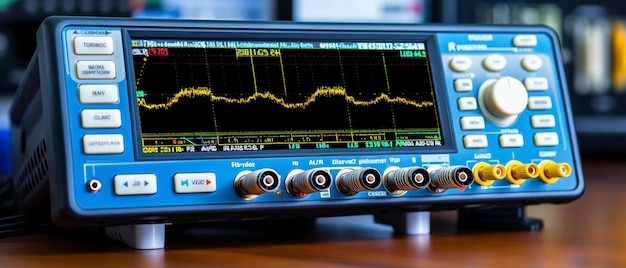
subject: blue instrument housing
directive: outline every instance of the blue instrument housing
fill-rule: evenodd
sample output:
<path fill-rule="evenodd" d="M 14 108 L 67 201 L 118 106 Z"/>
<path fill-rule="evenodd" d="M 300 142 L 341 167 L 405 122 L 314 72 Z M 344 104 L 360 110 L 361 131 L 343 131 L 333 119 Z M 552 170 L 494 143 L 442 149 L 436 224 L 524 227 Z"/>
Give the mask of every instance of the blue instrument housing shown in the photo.
<path fill-rule="evenodd" d="M 66 226 L 97 224 L 112 225 L 144 221 L 166 222 L 276 217 L 346 215 L 383 212 L 422 211 L 514 204 L 560 203 L 576 199 L 583 193 L 584 184 L 558 38 L 552 30 L 538 26 L 333 24 L 179 21 L 134 19 L 51 17 L 43 23 L 37 34 L 38 48 L 11 111 L 14 171 L 16 188 L 23 193 L 22 203 L 25 207 L 38 205 L 49 196 L 52 216 L 56 224 Z M 379 141 L 371 140 L 338 148 L 323 142 L 313 143 L 318 148 L 290 148 L 261 150 L 263 143 L 243 143 L 226 147 L 148 146 L 140 121 L 148 117 L 141 102 L 143 91 L 137 88 L 140 56 L 148 62 L 157 54 L 173 53 L 174 49 L 141 53 L 165 46 L 149 46 L 149 40 L 179 40 L 183 42 L 206 40 L 253 42 L 260 49 L 270 49 L 257 42 L 309 42 L 315 46 L 325 42 L 351 42 L 423 44 L 426 49 L 406 49 L 405 56 L 426 58 L 437 119 L 439 139 Z M 428 171 L 434 189 L 389 190 L 389 175 L 396 169 L 417 166 Z M 300 172 L 320 169 L 330 174 L 331 187 L 295 195 L 287 180 Z M 342 192 L 337 179 L 349 171 L 373 168 L 381 176 L 373 189 L 361 189 L 349 194 Z M 435 173 L 445 167 L 468 167 L 470 184 L 447 187 Z M 236 179 L 261 170 L 274 171 L 277 177 L 261 175 L 267 187 L 277 181 L 277 187 L 262 193 L 252 182 L 241 182 L 241 189 Z M 244 98 L 226 97 L 197 87 L 194 97 L 203 92 L 217 102 L 218 98 L 244 103 Z M 524 179 L 515 178 L 514 164 L 523 165 L 536 174 Z M 524 85 L 524 90 L 496 88 L 498 82 Z M 349 100 L 349 95 L 337 87 L 320 93 L 339 94 Z M 180 118 L 159 118 L 164 125 Z M 511 100 L 501 96 L 508 94 L 513 98 L 520 96 L 526 100 Z M 278 97 L 265 94 L 265 98 L 277 101 Z M 265 60 L 249 54 L 249 60 Z M 484 172 L 479 167 L 493 167 Z M 284 118 L 269 118 L 278 122 Z"/>

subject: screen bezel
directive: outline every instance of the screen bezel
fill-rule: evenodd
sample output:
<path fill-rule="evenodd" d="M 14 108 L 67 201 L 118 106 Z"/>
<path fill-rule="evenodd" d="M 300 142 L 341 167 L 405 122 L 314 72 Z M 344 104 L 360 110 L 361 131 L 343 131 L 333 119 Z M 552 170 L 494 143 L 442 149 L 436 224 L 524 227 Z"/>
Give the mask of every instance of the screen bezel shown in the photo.
<path fill-rule="evenodd" d="M 457 151 L 456 141 L 451 123 L 449 102 L 445 84 L 440 51 L 434 33 L 406 32 L 356 31 L 340 30 L 283 30 L 235 29 L 174 29 L 170 28 L 158 29 L 153 28 L 145 29 L 125 28 L 123 32 L 123 42 L 125 46 L 125 55 L 126 73 L 134 143 L 133 148 L 136 160 L 220 159 L 254 157 L 285 157 L 297 155 L 301 156 L 340 155 L 360 155 L 452 153 Z M 428 147 L 377 148 L 340 148 L 318 149 L 281 149 L 262 151 L 230 151 L 179 153 L 147 154 L 143 153 L 138 105 L 136 97 L 135 77 L 131 41 L 138 38 L 145 39 L 173 39 L 190 40 L 197 39 L 208 40 L 269 41 L 354 42 L 417 42 L 425 44 L 427 57 L 433 89 L 443 145 Z"/>

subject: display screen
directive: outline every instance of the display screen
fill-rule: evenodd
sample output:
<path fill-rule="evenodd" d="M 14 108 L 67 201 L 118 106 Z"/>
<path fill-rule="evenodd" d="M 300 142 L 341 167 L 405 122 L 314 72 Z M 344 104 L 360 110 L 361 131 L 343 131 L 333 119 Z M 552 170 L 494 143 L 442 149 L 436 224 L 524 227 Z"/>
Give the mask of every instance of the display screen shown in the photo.
<path fill-rule="evenodd" d="M 185 40 L 147 39 L 132 38 L 132 49 L 140 134 L 143 154 L 158 154 L 293 150 L 315 150 L 350 148 L 369 148 L 373 150 L 403 147 L 436 147 L 444 144 L 425 44 L 421 42 L 406 42 L 402 43 L 318 41 L 293 40 L 287 41 Z"/>

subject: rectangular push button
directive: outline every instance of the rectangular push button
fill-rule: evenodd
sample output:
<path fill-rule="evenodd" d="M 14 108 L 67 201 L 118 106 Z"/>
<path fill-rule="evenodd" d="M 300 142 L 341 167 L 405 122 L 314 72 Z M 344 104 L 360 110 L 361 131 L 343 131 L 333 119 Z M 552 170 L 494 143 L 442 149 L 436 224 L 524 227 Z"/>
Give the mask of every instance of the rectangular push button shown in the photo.
<path fill-rule="evenodd" d="M 123 136 L 120 134 L 91 134 L 83 136 L 83 152 L 86 154 L 120 154 L 124 152 L 124 145 Z"/>
<path fill-rule="evenodd" d="M 522 147 L 524 144 L 523 138 L 522 134 L 502 134 L 504 135 L 500 135 L 499 140 L 500 146 L 504 148 Z"/>
<path fill-rule="evenodd" d="M 461 128 L 464 130 L 480 130 L 485 128 L 485 122 L 483 117 L 481 116 L 465 116 L 460 119 L 461 123 Z"/>
<path fill-rule="evenodd" d="M 547 114 L 549 115 L 535 115 L 531 116 L 531 124 L 533 128 L 550 128 L 555 127 L 556 123 L 554 115 L 553 115 Z"/>
<path fill-rule="evenodd" d="M 74 50 L 75 54 L 80 55 L 112 55 L 114 47 L 113 46 L 113 37 L 88 36 L 79 36 L 74 38 Z"/>
<path fill-rule="evenodd" d="M 87 85 L 79 85 L 79 99 L 81 103 L 86 104 L 115 104 L 119 102 L 119 94 L 117 85 L 113 84 L 102 85 L 94 84 Z"/>
<path fill-rule="evenodd" d="M 548 79 L 545 77 L 532 77 L 524 79 L 524 84 L 527 90 L 532 91 L 544 91 L 548 89 L 549 87 L 548 83 Z"/>
<path fill-rule="evenodd" d="M 513 45 L 517 47 L 533 47 L 537 45 L 537 37 L 534 35 L 516 35 L 512 41 Z"/>
<path fill-rule="evenodd" d="M 114 79 L 117 77 L 116 70 L 116 65 L 115 61 L 77 61 L 76 66 L 77 77 L 80 79 L 100 79 L 105 80 Z"/>
<path fill-rule="evenodd" d="M 533 97 L 529 97 L 528 106 L 529 110 L 547 110 L 552 108 L 552 104 L 551 99 L 549 96 L 535 96 Z"/>
<path fill-rule="evenodd" d="M 458 79 L 454 81 L 454 86 L 456 91 L 461 92 L 463 92 L 472 91 L 473 87 L 473 83 L 471 79 L 467 79 L 466 78 L 462 79 Z"/>
<path fill-rule="evenodd" d="M 116 175 L 114 178 L 114 190 L 116 195 L 146 195 L 155 194 L 157 191 L 157 180 L 156 175 L 152 174 L 126 174 L 124 175 Z"/>
<path fill-rule="evenodd" d="M 465 148 L 486 148 L 488 147 L 488 143 L 487 136 L 485 135 L 467 135 L 463 137 L 463 140 Z"/>
<path fill-rule="evenodd" d="M 215 173 L 179 173 L 174 175 L 174 189 L 176 193 L 199 193 L 216 192 L 216 181 Z"/>
<path fill-rule="evenodd" d="M 559 144 L 559 138 L 557 133 L 555 132 L 547 132 L 543 133 L 536 133 L 534 136 L 534 142 L 536 146 L 555 146 Z"/>
<path fill-rule="evenodd" d="M 472 97 L 462 97 L 457 100 L 458 104 L 459 110 L 466 111 L 475 110 L 479 107 L 478 106 L 476 98 Z"/>
<path fill-rule="evenodd" d="M 89 109 L 81 111 L 81 122 L 83 128 L 119 128 L 122 122 L 121 118 L 121 114 L 120 110 L 114 109 Z"/>

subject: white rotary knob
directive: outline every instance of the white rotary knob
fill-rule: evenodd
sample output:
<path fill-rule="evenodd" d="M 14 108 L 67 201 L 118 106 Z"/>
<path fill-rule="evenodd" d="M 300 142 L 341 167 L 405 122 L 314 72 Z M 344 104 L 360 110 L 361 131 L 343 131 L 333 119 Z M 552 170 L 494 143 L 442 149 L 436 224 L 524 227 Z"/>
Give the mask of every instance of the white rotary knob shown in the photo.
<path fill-rule="evenodd" d="M 518 80 L 512 77 L 507 76 L 496 79 L 486 80 L 481 86 L 478 93 L 479 101 L 479 105 L 485 117 L 498 126 L 510 126 L 516 121 L 520 113 L 524 111 L 527 106 L 528 100 L 528 94 L 524 85 Z"/>

